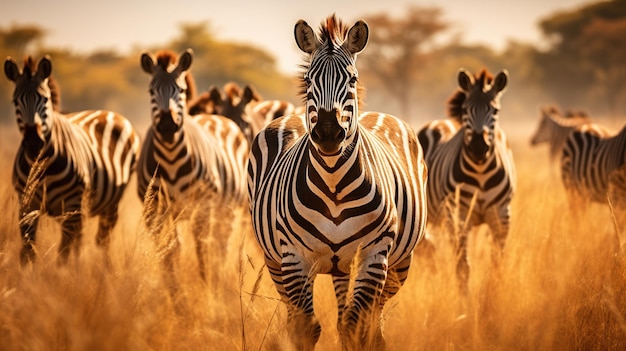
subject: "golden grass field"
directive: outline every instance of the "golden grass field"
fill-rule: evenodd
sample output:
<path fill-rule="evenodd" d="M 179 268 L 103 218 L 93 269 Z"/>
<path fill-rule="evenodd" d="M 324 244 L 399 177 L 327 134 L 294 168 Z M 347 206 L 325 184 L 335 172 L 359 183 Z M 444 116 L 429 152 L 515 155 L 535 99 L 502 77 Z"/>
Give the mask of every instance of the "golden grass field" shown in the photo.
<path fill-rule="evenodd" d="M 113 233 L 110 251 L 111 268 L 106 267 L 101 253 L 94 243 L 96 220 L 90 219 L 87 223 L 80 257 L 63 266 L 57 265 L 57 249 L 60 238 L 59 226 L 50 219 L 41 220 L 37 246 L 39 258 L 33 266 L 21 267 L 19 261 L 20 246 L 17 199 L 10 182 L 13 154 L 19 142 L 16 129 L 0 131 L 0 168 L 0 317 L 0 350 L 289 350 L 285 333 L 286 313 L 265 270 L 245 211 L 232 233 L 221 233 L 230 236 L 229 245 L 208 258 L 215 277 L 206 284 L 199 279 L 193 239 L 182 222 L 182 250 L 175 272 L 178 282 L 177 292 L 171 296 L 162 276 L 158 254 L 151 235 L 143 227 L 141 206 L 133 181 L 121 203 L 119 222 Z M 469 296 L 464 300 L 457 290 L 453 258 L 445 241 L 441 242 L 432 262 L 416 256 L 408 282 L 386 306 L 384 330 L 389 350 L 626 350 L 626 265 L 615 242 L 615 226 L 608 206 L 594 205 L 575 216 L 570 214 L 556 168 L 549 167 L 546 147 L 531 149 L 528 142 L 532 125 L 515 129 L 517 133 L 511 136 L 518 173 L 518 185 L 513 204 L 513 219 L 501 268 L 497 274 L 490 267 L 488 229 L 479 226 L 470 237 L 470 259 L 472 265 Z M 330 277 L 319 275 L 315 289 L 315 309 L 323 328 L 317 350 L 340 350 L 335 322 L 337 312 Z"/>

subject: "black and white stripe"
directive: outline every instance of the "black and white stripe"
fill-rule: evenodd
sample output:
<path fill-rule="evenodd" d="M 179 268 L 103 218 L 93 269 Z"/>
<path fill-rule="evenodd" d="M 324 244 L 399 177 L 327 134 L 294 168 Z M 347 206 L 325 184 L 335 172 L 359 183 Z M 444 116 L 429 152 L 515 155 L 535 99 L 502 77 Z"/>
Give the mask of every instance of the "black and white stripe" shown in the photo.
<path fill-rule="evenodd" d="M 424 149 L 425 157 L 429 172 L 428 193 L 428 221 L 436 225 L 445 224 L 453 236 L 458 257 L 457 271 L 462 289 L 466 290 L 469 273 L 469 265 L 467 259 L 467 237 L 469 229 L 473 226 L 485 223 L 490 227 L 496 247 L 494 251 L 497 257 L 504 247 L 509 228 L 510 214 L 510 203 L 513 195 L 516 175 L 511 151 L 506 140 L 505 134 L 498 124 L 499 99 L 507 83 L 507 72 L 501 72 L 493 79 L 485 70 L 475 77 L 464 70 L 460 70 L 458 77 L 460 88 L 450 100 L 450 119 L 432 121 L 419 130 L 418 137 Z"/>
<path fill-rule="evenodd" d="M 569 113 L 563 116 L 559 110 L 553 106 L 541 107 L 541 117 L 537 129 L 531 139 L 531 145 L 536 145 L 546 143 L 549 145 L 550 160 L 558 159 L 561 155 L 563 147 L 570 133 L 575 127 L 584 123 L 590 123 L 591 119 L 584 113 Z"/>
<path fill-rule="evenodd" d="M 562 180 L 567 191 L 572 195 L 577 195 L 571 200 L 581 204 L 580 200 L 607 203 L 607 195 L 611 196 L 611 201 L 621 207 L 626 205 L 626 200 L 623 196 L 626 188 L 625 178 L 626 174 L 626 127 L 617 133 L 610 131 L 606 128 L 594 123 L 587 123 L 578 126 L 570 133 L 562 152 L 561 161 Z"/>
<path fill-rule="evenodd" d="M 407 124 L 390 115 L 374 112 L 359 113 L 358 106 L 356 56 L 366 46 L 369 30 L 365 21 L 359 21 L 349 29 L 331 15 L 322 25 L 320 38 L 302 19 L 295 26 L 296 43 L 309 57 L 302 80 L 307 113 L 282 117 L 273 121 L 257 135 L 251 147 L 248 182 L 252 220 L 257 239 L 265 254 L 266 263 L 277 290 L 288 306 L 287 328 L 297 349 L 313 349 L 320 334 L 320 326 L 313 313 L 313 285 L 316 274 L 332 274 L 338 304 L 338 326 L 344 346 L 357 345 L 357 350 L 384 343 L 379 318 L 384 303 L 397 292 L 407 278 L 414 247 L 423 237 L 426 218 L 425 188 L 426 172 L 421 149 L 414 132 Z M 352 293 L 348 292 L 352 262 L 356 263 Z"/>
<path fill-rule="evenodd" d="M 44 57 L 35 65 L 32 58 L 28 56 L 22 72 L 14 60 L 8 58 L 5 62 L 5 74 L 15 85 L 13 99 L 19 128 L 23 138 L 15 159 L 13 175 L 14 186 L 20 196 L 20 227 L 23 243 L 21 254 L 22 262 L 34 259 L 34 246 L 38 222 L 38 215 L 29 220 L 31 214 L 37 211 L 56 217 L 61 223 L 63 236 L 59 250 L 61 259 L 66 261 L 72 246 L 78 252 L 83 226 L 82 218 L 84 208 L 89 216 L 99 216 L 99 227 L 96 240 L 100 246 L 108 246 L 110 232 L 117 222 L 119 202 L 133 172 L 139 147 L 139 139 L 128 120 L 116 113 L 102 110 L 85 111 L 64 115 L 58 112 L 58 92 L 51 76 L 52 66 L 49 57 Z"/>
<path fill-rule="evenodd" d="M 141 68 L 152 77 L 149 86 L 151 101 L 152 123 L 147 132 L 138 163 L 138 194 L 143 200 L 147 194 L 153 194 L 160 191 L 169 207 L 171 217 L 189 219 L 194 206 L 211 204 L 215 207 L 244 206 L 247 202 L 245 169 L 249 150 L 249 144 L 239 128 L 234 122 L 223 116 L 203 114 L 190 116 L 187 111 L 188 71 L 192 62 L 192 52 L 188 49 L 179 56 L 169 51 L 160 51 L 155 57 L 148 53 L 143 53 L 141 57 Z M 205 222 L 193 224 L 192 230 L 196 239 L 200 275 L 206 279 L 206 241 L 201 232 L 209 225 L 210 213 L 203 213 L 196 218 Z M 162 220 L 155 217 L 157 213 L 150 208 L 147 212 L 147 222 L 151 230 L 159 231 Z M 158 200 L 152 206 L 159 208 Z M 206 205 L 202 211 L 209 211 Z"/>

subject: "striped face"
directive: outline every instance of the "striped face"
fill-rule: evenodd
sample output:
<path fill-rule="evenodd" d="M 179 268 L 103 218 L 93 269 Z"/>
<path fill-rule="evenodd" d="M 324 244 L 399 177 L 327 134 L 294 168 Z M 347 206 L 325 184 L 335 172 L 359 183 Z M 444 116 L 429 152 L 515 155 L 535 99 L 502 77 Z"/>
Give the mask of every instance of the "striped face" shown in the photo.
<path fill-rule="evenodd" d="M 156 135 L 166 142 L 170 143 L 177 139 L 182 128 L 183 118 L 186 111 L 186 97 L 187 85 L 185 79 L 186 73 L 192 62 L 192 52 L 188 50 L 181 54 L 177 64 L 175 64 L 175 57 L 169 56 L 159 57 L 155 60 L 149 53 L 143 53 L 141 57 L 141 66 L 144 71 L 152 76 L 149 87 L 152 120 Z"/>
<path fill-rule="evenodd" d="M 23 72 L 20 71 L 16 63 L 13 59 L 9 58 L 5 61 L 5 73 L 8 79 L 15 83 L 15 89 L 13 95 L 13 103 L 15 107 L 17 121 L 20 131 L 23 135 L 23 145 L 31 156 L 36 156 L 46 140 L 48 140 L 51 129 L 52 120 L 49 118 L 53 110 L 51 95 L 51 90 L 48 84 L 52 69 L 50 60 L 46 57 L 42 58 L 38 63 L 36 69 L 31 57 L 28 57 Z"/>
<path fill-rule="evenodd" d="M 356 129 L 358 112 L 357 82 L 358 74 L 355 64 L 357 54 L 362 51 L 368 40 L 368 27 L 364 21 L 359 21 L 346 32 L 342 32 L 336 28 L 327 28 L 322 34 L 322 38 L 318 38 L 312 29 L 306 22 L 301 20 L 296 24 L 295 29 L 296 42 L 301 50 L 310 55 L 309 60 L 310 64 L 305 69 L 302 79 L 303 91 L 306 101 L 306 108 L 307 126 L 310 138 L 315 150 L 323 157 L 331 157 L 340 155 L 348 144 Z"/>
<path fill-rule="evenodd" d="M 465 94 L 465 99 L 462 106 L 463 110 L 462 125 L 464 132 L 464 142 L 467 151 L 471 159 L 475 162 L 480 164 L 485 162 L 493 153 L 495 142 L 495 128 L 498 118 L 498 114 L 500 106 L 499 98 L 507 83 L 508 77 L 505 71 L 499 73 L 495 78 L 493 84 L 489 85 L 484 77 L 475 82 L 473 76 L 464 70 L 460 70 L 458 79 L 460 87 Z"/>

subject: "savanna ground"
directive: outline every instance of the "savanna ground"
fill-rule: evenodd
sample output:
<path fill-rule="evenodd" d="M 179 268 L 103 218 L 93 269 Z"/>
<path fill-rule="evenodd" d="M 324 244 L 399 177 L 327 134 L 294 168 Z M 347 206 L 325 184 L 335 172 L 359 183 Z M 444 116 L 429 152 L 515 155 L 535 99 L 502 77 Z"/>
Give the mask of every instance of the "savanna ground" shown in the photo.
<path fill-rule="evenodd" d="M 59 227 L 52 219 L 41 220 L 37 245 L 39 260 L 32 266 L 20 267 L 17 200 L 9 181 L 14 150 L 17 146 L 16 129 L 1 131 L 0 166 L 0 276 L 0 350 L 288 350 L 285 332 L 285 309 L 278 300 L 253 238 L 246 211 L 231 233 L 228 246 L 212 252 L 208 258 L 213 274 L 206 284 L 199 278 L 193 240 L 185 223 L 180 223 L 182 250 L 176 266 L 177 289 L 173 296 L 161 273 L 160 254 L 143 224 L 141 206 L 133 181 L 121 204 L 119 222 L 113 234 L 110 250 L 111 267 L 106 267 L 103 256 L 94 243 L 95 219 L 87 222 L 81 255 L 64 266 L 57 265 L 57 249 L 60 237 Z M 531 149 L 527 140 L 534 124 L 509 125 L 518 173 L 518 186 L 514 201 L 512 226 L 500 272 L 490 269 L 490 243 L 487 228 L 479 227 L 470 238 L 471 277 L 469 294 L 465 300 L 458 292 L 454 272 L 454 260 L 446 241 L 442 240 L 432 262 L 416 256 L 407 284 L 385 307 L 385 334 L 389 350 L 626 350 L 626 266 L 615 243 L 615 225 L 608 206 L 594 205 L 576 215 L 570 214 L 556 168 L 549 167 L 546 147 Z M 315 287 L 315 309 L 323 328 L 317 350 L 340 350 L 335 324 L 337 311 L 329 276 L 318 276 Z"/>

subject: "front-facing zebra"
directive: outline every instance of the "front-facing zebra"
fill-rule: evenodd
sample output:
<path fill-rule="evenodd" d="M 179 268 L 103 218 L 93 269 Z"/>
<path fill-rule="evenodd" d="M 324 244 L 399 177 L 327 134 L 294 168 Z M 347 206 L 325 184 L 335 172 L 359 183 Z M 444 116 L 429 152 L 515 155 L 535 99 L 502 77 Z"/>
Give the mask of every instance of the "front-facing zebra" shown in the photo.
<path fill-rule="evenodd" d="M 187 106 L 187 93 L 190 88 L 189 70 L 192 62 L 192 51 L 188 50 L 178 55 L 165 49 L 154 56 L 146 52 L 141 55 L 141 68 L 152 77 L 149 84 L 152 123 L 147 132 L 138 163 L 138 194 L 145 202 L 146 222 L 150 231 L 159 234 L 166 219 L 191 219 L 192 231 L 195 238 L 200 276 L 206 280 L 207 228 L 211 223 L 211 212 L 232 207 L 245 207 L 247 199 L 246 186 L 246 164 L 249 151 L 249 144 L 237 124 L 223 116 L 203 114 L 190 117 Z M 174 235 L 166 245 L 167 249 L 165 263 L 171 267 L 173 256 L 178 252 L 179 242 L 174 224 Z M 229 221 L 227 216 L 221 221 Z"/>
<path fill-rule="evenodd" d="M 514 189 L 516 175 L 512 155 L 504 133 L 499 124 L 500 97 L 507 84 L 507 71 L 501 72 L 494 78 L 485 70 L 474 76 L 462 69 L 458 74 L 458 82 L 460 87 L 449 100 L 449 119 L 433 121 L 424 126 L 417 134 L 424 151 L 429 173 L 428 194 L 428 211 L 429 221 L 435 225 L 445 224 L 453 239 L 458 260 L 457 269 L 461 289 L 466 291 L 469 277 L 469 266 L 467 258 L 467 236 L 471 227 L 485 223 L 490 227 L 495 245 L 494 256 L 497 260 L 504 247 L 509 228 L 510 214 L 510 204 Z"/>
<path fill-rule="evenodd" d="M 101 110 L 84 111 L 65 115 L 60 113 L 59 91 L 51 76 L 52 66 L 49 57 L 43 57 L 36 65 L 31 56 L 26 58 L 22 72 L 13 59 L 7 57 L 4 67 L 5 74 L 15 85 L 13 99 L 18 125 L 23 138 L 16 155 L 13 172 L 13 182 L 20 201 L 20 227 L 23 243 L 21 257 L 23 264 L 35 258 L 34 244 L 40 214 L 48 214 L 60 221 L 62 229 L 62 240 L 59 249 L 60 257 L 64 262 L 72 249 L 78 253 L 83 227 L 83 209 L 87 210 L 89 216 L 99 216 L 99 225 L 96 241 L 99 246 L 108 247 L 110 233 L 118 218 L 118 204 L 134 170 L 140 141 L 131 125 L 123 116 L 113 112 Z"/>
<path fill-rule="evenodd" d="M 398 292 L 408 275 L 414 248 L 423 236 L 426 218 L 425 195 L 426 172 L 421 149 L 414 132 L 407 124 L 390 115 L 374 112 L 359 113 L 358 86 L 358 72 L 355 65 L 357 54 L 363 50 L 368 40 L 369 28 L 361 19 L 349 29 L 333 15 L 322 24 L 320 36 L 302 19 L 295 26 L 296 45 L 310 57 L 302 75 L 302 93 L 306 103 L 306 114 L 292 115 L 276 119 L 258 134 L 251 147 L 248 182 L 252 220 L 256 236 L 265 254 L 265 260 L 275 286 L 288 308 L 287 328 L 292 341 L 299 350 L 312 350 L 321 333 L 320 325 L 314 315 L 313 300 L 313 284 L 316 274 L 331 274 L 339 307 L 338 328 L 344 348 L 363 349 L 382 346 L 384 342 L 379 318 L 384 303 Z"/>

